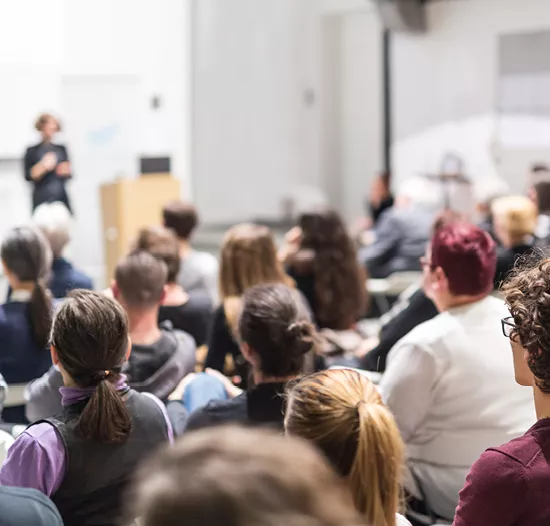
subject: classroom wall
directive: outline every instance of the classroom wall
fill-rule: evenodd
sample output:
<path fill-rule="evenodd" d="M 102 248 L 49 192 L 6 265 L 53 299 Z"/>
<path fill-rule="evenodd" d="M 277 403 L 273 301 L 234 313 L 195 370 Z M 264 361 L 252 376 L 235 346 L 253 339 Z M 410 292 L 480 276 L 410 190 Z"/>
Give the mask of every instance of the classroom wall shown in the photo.
<path fill-rule="evenodd" d="M 377 14 L 370 3 L 363 0 L 201 0 L 195 3 L 193 165 L 194 195 L 205 223 L 214 224 L 263 218 L 278 219 L 284 215 L 288 198 L 293 199 L 298 210 L 318 201 L 326 201 L 335 206 L 350 219 L 362 212 L 362 200 L 372 173 L 381 167 L 381 129 L 380 56 L 381 29 Z"/>
<path fill-rule="evenodd" d="M 550 3 L 545 0 L 450 0 L 427 3 L 428 33 L 420 35 L 396 34 L 393 39 L 392 65 L 393 71 L 393 126 L 394 136 L 393 157 L 397 178 L 401 179 L 419 172 L 436 172 L 441 158 L 446 151 L 453 150 L 465 158 L 467 171 L 474 179 L 497 173 L 501 174 L 517 192 L 524 189 L 524 175 L 528 164 L 534 160 L 550 160 L 550 149 L 510 149 L 502 146 L 499 122 L 497 115 L 499 56 L 499 35 L 536 31 L 550 28 Z"/>

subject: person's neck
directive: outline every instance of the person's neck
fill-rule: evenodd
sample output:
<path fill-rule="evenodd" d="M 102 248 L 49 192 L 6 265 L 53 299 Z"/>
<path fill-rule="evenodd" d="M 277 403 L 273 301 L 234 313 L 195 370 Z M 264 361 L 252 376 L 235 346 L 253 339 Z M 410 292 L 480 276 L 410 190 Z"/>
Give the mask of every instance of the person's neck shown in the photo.
<path fill-rule="evenodd" d="M 131 340 L 133 344 L 142 345 L 149 345 L 154 343 L 160 339 L 161 332 L 158 326 L 158 307 L 147 311 L 136 311 L 128 310 L 129 330 Z"/>
<path fill-rule="evenodd" d="M 180 257 L 185 258 L 192 250 L 192 248 L 188 240 L 184 240 L 180 239 L 179 241 L 180 253 Z"/>
<path fill-rule="evenodd" d="M 292 380 L 296 379 L 299 375 L 294 375 L 281 377 L 277 377 L 265 375 L 260 371 L 253 371 L 253 380 L 255 385 L 264 384 L 285 383 Z"/>
<path fill-rule="evenodd" d="M 550 395 L 543 393 L 536 385 L 533 389 L 534 393 L 534 401 L 537 419 L 540 420 L 546 418 L 550 418 Z"/>
<path fill-rule="evenodd" d="M 470 295 L 460 295 L 456 296 L 450 295 L 443 297 L 434 298 L 433 301 L 436 307 L 439 312 L 445 312 L 450 309 L 464 306 L 476 303 L 487 297 L 487 293 L 472 296 Z"/>
<path fill-rule="evenodd" d="M 18 291 L 33 292 L 34 289 L 36 285 L 36 283 L 32 281 L 28 281 L 20 282 L 22 281 L 18 281 L 16 282 L 10 283 L 10 286 L 12 290 L 12 292 Z"/>
<path fill-rule="evenodd" d="M 179 306 L 183 305 L 188 302 L 189 296 L 185 291 L 182 286 L 176 283 L 168 283 L 165 288 L 166 292 L 163 302 L 163 305 L 168 306 Z"/>

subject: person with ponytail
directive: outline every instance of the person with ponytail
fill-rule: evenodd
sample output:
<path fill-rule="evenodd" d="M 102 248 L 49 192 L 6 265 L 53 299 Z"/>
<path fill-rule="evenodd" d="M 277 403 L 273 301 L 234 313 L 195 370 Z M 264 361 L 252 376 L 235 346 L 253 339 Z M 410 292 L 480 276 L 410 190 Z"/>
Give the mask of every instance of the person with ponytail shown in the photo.
<path fill-rule="evenodd" d="M 51 357 L 63 376 L 64 386 L 60 389 L 64 411 L 56 417 L 37 422 L 28 428 L 13 444 L 0 471 L 0 485 L 34 488 L 51 497 L 59 510 L 66 526 L 118 525 L 122 510 L 122 497 L 139 463 L 159 446 L 172 440 L 172 430 L 161 402 L 150 394 L 140 394 L 130 389 L 121 370 L 131 350 L 126 313 L 117 302 L 99 293 L 80 290 L 71 292 L 55 315 L 51 335 Z"/>
<path fill-rule="evenodd" d="M 0 254 L 4 273 L 9 283 L 11 291 L 7 302 L 0 307 L 0 373 L 9 385 L 11 399 L 23 398 L 21 393 L 28 382 L 43 375 L 51 365 L 50 354 L 47 349 L 51 325 L 52 307 L 50 296 L 45 284 L 51 267 L 52 255 L 47 241 L 40 231 L 31 227 L 19 227 L 11 229 L 4 238 L 0 248 Z M 7 404 L 2 413 L 2 420 L 11 423 L 26 423 L 24 405 L 11 404 L 8 397 Z"/>
<path fill-rule="evenodd" d="M 300 375 L 303 369 L 305 355 L 314 349 L 316 341 L 315 331 L 305 304 L 297 291 L 284 284 L 257 285 L 245 291 L 242 300 L 242 308 L 238 321 L 238 336 L 241 351 L 251 367 L 254 386 L 243 392 L 220 373 L 210 370 L 205 374 L 198 375 L 192 382 L 186 384 L 184 379 L 184 392 L 177 389 L 171 398 L 174 404 L 181 404 L 182 398 L 188 410 L 197 409 L 191 413 L 184 430 L 188 431 L 214 425 L 232 423 L 283 428 L 284 398 L 286 383 Z"/>
<path fill-rule="evenodd" d="M 357 509 L 364 517 L 368 526 L 410 526 L 407 520 L 397 513 L 401 500 L 400 482 L 404 467 L 404 446 L 395 420 L 383 403 L 381 397 L 373 383 L 358 371 L 346 369 L 336 369 L 317 373 L 304 378 L 289 390 L 284 430 L 288 435 L 301 437 L 314 443 L 324 454 L 339 474 L 347 480 Z"/>

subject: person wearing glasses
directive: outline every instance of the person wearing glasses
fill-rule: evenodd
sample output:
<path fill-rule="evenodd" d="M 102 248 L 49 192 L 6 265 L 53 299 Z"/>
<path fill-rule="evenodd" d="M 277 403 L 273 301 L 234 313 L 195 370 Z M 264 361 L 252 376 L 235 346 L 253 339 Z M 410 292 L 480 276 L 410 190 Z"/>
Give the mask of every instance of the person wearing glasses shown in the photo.
<path fill-rule="evenodd" d="M 533 392 L 537 421 L 524 435 L 503 445 L 497 444 L 485 451 L 473 466 L 460 493 L 460 500 L 455 519 L 454 526 L 545 526 L 550 524 L 550 504 L 547 498 L 550 483 L 550 259 L 535 263 L 513 274 L 504 286 L 504 293 L 511 315 L 502 320 L 502 330 L 510 342 L 516 381 L 519 385 L 530 387 L 529 392 Z"/>
<path fill-rule="evenodd" d="M 391 350 L 380 387 L 384 401 L 394 415 L 407 449 L 410 473 L 406 488 L 412 497 L 422 501 L 431 512 L 444 519 L 452 519 L 458 500 L 458 495 L 469 469 L 485 449 L 508 441 L 524 433 L 534 421 L 531 394 L 515 384 L 508 343 L 501 333 L 500 319 L 509 314 L 503 301 L 491 295 L 496 264 L 496 246 L 490 235 L 477 227 L 463 222 L 456 222 L 439 229 L 433 236 L 422 262 L 424 291 L 437 307 L 439 315 L 416 327 Z"/>

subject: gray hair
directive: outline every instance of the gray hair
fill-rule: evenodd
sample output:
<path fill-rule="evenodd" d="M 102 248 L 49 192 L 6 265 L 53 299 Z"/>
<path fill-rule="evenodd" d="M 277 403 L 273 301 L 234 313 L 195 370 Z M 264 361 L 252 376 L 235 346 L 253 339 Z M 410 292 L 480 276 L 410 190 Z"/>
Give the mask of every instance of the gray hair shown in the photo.
<path fill-rule="evenodd" d="M 33 215 L 33 224 L 37 227 L 44 233 L 50 245 L 55 258 L 61 256 L 64 248 L 70 240 L 70 231 L 72 220 L 70 212 L 64 204 L 60 202 L 54 202 L 52 203 L 44 203 L 37 207 Z"/>

